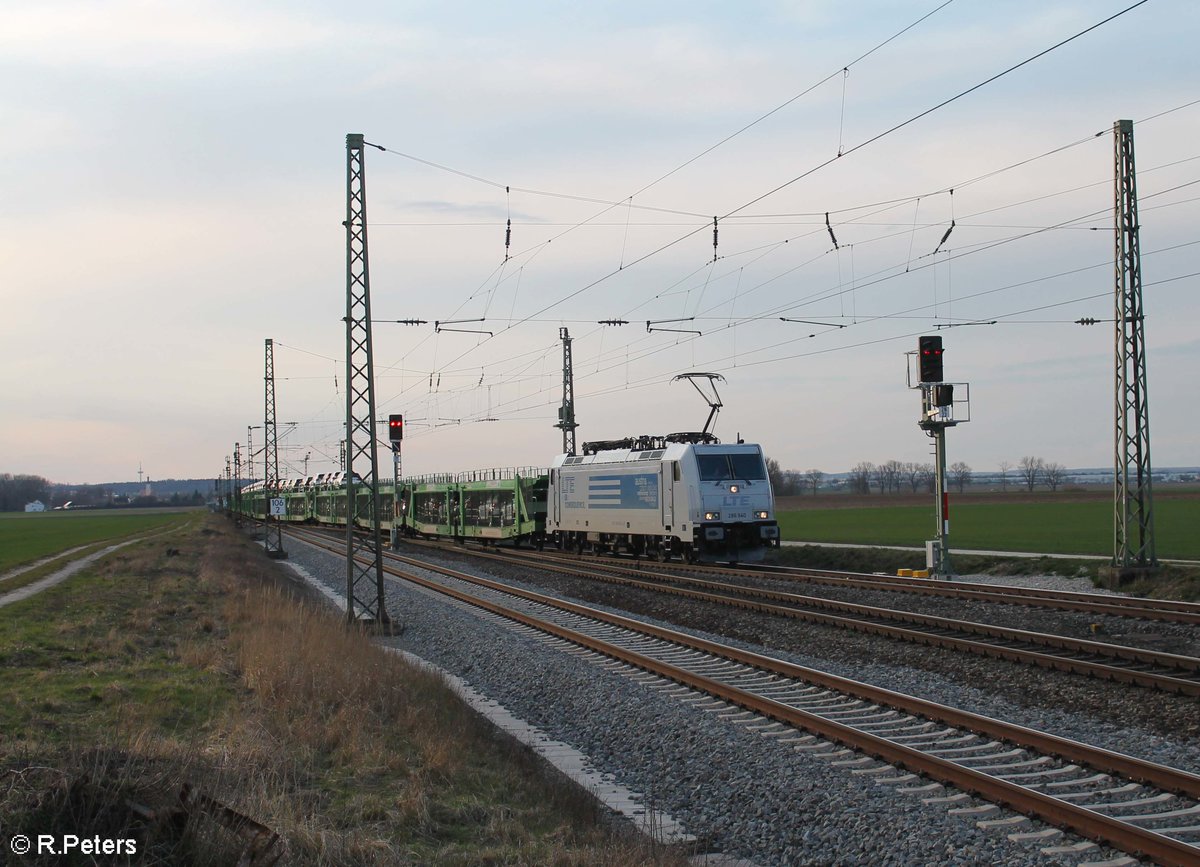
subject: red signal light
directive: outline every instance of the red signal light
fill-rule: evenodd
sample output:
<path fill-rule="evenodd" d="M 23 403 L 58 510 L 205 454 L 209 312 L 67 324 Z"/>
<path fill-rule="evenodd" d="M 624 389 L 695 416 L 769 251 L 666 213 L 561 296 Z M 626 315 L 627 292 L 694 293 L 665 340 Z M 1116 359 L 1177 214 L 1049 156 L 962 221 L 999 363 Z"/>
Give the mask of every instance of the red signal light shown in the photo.
<path fill-rule="evenodd" d="M 938 336 L 920 336 L 919 341 L 919 382 L 941 382 L 943 378 L 943 365 L 941 357 L 943 353 L 942 338 Z"/>

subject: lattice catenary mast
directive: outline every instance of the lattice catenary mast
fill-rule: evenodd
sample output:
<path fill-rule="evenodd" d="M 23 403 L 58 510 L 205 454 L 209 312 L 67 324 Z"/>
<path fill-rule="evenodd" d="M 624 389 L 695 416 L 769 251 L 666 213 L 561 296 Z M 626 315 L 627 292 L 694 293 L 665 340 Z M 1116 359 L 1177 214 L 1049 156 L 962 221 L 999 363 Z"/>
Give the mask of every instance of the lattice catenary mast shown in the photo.
<path fill-rule="evenodd" d="M 578 426 L 575 420 L 573 380 L 572 340 L 566 327 L 560 327 L 560 336 L 563 346 L 563 395 L 562 402 L 559 412 L 559 421 L 555 426 L 563 430 L 563 450 L 566 455 L 574 456 L 576 452 L 576 438 L 575 431 Z"/>
<path fill-rule="evenodd" d="M 346 560 L 347 564 L 347 618 L 351 623 L 366 621 L 385 626 L 390 623 L 384 601 L 379 499 L 379 469 L 375 432 L 375 409 L 366 210 L 366 190 L 363 134 L 347 134 L 347 208 L 345 221 L 347 250 L 346 313 L 346 456 L 345 469 L 347 504 Z M 365 521 L 367 533 L 355 533 L 359 519 Z"/>
<path fill-rule="evenodd" d="M 273 352 L 273 340 L 268 337 L 265 341 L 265 402 L 264 425 L 264 491 L 269 507 L 265 510 L 264 541 L 267 556 L 280 559 L 287 557 L 282 545 L 282 522 L 273 514 L 270 501 L 279 497 L 279 479 L 278 446 L 276 427 L 276 409 Z"/>
<path fill-rule="evenodd" d="M 234 504 L 234 522 L 236 527 L 241 527 L 242 523 L 241 514 L 242 510 L 241 495 L 241 484 L 242 472 L 240 443 L 235 443 L 234 456 L 233 502 Z"/>
<path fill-rule="evenodd" d="M 1138 218 L 1132 120 L 1119 120 L 1114 124 L 1115 312 L 1115 442 L 1114 469 L 1114 541 L 1113 568 L 1125 572 L 1156 567 L 1151 460 Z"/>

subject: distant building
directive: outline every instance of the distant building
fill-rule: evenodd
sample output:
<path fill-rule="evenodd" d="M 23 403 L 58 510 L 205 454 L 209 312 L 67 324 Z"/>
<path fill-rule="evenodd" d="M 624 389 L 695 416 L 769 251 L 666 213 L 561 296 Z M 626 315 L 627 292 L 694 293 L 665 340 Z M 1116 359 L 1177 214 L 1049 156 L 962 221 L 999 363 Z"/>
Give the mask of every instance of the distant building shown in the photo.
<path fill-rule="evenodd" d="M 38 500 L 25 504 L 24 511 L 27 512 L 44 512 L 46 508 L 45 504 Z"/>

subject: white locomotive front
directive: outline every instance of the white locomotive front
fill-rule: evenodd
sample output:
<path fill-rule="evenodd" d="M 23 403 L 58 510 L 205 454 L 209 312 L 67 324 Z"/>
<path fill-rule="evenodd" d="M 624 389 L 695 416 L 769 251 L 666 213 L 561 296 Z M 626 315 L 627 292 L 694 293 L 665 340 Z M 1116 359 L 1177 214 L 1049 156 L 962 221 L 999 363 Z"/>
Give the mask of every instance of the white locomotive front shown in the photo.
<path fill-rule="evenodd" d="M 772 494 L 760 446 L 753 444 L 731 444 L 676 442 L 666 439 L 642 437 L 629 440 L 586 444 L 584 456 L 559 455 L 555 460 L 549 474 L 547 534 L 565 549 L 624 552 L 650 556 L 677 556 L 690 560 L 749 562 L 761 561 L 766 547 L 778 545 L 779 535 Z"/>

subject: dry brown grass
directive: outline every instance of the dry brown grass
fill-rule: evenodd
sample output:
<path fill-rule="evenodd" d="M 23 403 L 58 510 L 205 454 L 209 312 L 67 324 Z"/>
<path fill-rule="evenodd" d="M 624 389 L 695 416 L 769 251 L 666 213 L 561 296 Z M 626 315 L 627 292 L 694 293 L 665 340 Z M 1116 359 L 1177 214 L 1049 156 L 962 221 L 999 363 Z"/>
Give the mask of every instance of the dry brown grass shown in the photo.
<path fill-rule="evenodd" d="M 684 857 L 613 827 L 590 799 L 546 768 L 526 749 L 493 731 L 434 676 L 379 648 L 320 604 L 305 600 L 261 553 L 216 519 L 203 530 L 170 541 L 183 555 L 165 560 L 165 543 L 139 546 L 94 578 L 67 584 L 44 603 L 71 621 L 65 628 L 55 621 L 21 638 L 48 656 L 68 646 L 77 663 L 65 670 L 38 668 L 39 653 L 31 651 L 29 677 L 14 679 L 21 705 L 10 713 L 18 739 L 0 745 L 0 818 L 4 834 L 65 832 L 137 837 L 144 844 L 135 863 L 216 864 L 234 863 L 245 841 L 211 821 L 197 818 L 181 826 L 140 819 L 131 802 L 162 811 L 174 805 L 185 782 L 280 833 L 288 853 L 281 863 L 324 865 L 465 864 L 678 864 Z M 71 863 L 30 858 L 24 863 Z M 38 720 L 59 721 L 45 731 Z M 84 604 L 100 593 L 104 604 Z"/>

